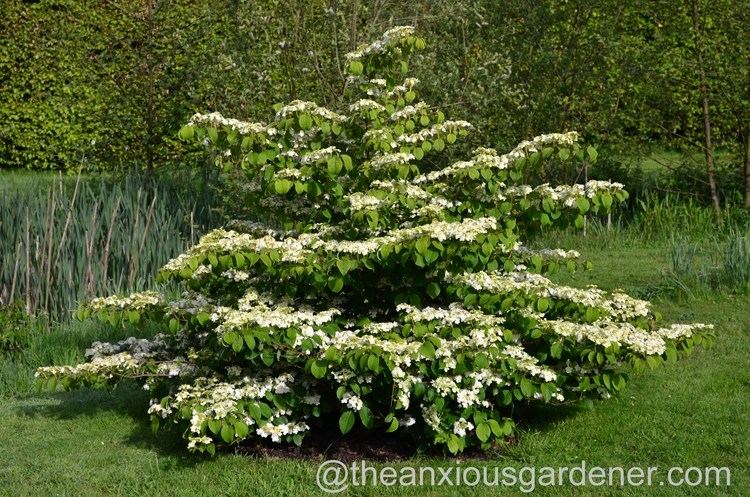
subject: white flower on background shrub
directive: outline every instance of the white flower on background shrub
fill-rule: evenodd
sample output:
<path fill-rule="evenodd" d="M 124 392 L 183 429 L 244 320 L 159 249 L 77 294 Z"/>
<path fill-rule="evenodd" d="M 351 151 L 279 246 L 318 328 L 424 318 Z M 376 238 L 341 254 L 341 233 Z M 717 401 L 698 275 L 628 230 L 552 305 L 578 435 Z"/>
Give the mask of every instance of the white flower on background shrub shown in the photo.
<path fill-rule="evenodd" d="M 543 135 L 522 143 L 505 155 L 488 148 L 475 149 L 467 160 L 450 160 L 445 150 L 473 130 L 468 122 L 446 120 L 443 112 L 418 99 L 416 79 L 406 77 L 410 56 L 426 45 L 409 26 L 390 29 L 381 39 L 347 55 L 349 105 L 336 112 L 301 100 L 277 107 L 269 124 L 243 122 L 214 113 L 194 116 L 179 134 L 184 141 L 206 148 L 218 167 L 243 171 L 252 187 L 242 191 L 257 209 L 256 219 L 241 220 L 210 233 L 162 268 L 158 278 L 178 282 L 186 293 L 176 300 L 152 292 L 96 299 L 78 309 L 80 320 L 92 316 L 113 323 L 161 322 L 164 331 L 155 338 L 92 344 L 86 364 L 39 368 L 39 383 L 51 386 L 105 385 L 136 378 L 154 396 L 148 411 L 155 427 L 175 424 L 184 430 L 189 450 L 214 453 L 216 446 L 256 439 L 300 444 L 309 431 L 369 429 L 406 437 L 423 446 L 438 445 L 456 453 L 468 447 L 487 448 L 514 432 L 513 407 L 520 403 L 557 403 L 591 397 L 606 397 L 623 389 L 629 372 L 673 360 L 711 339 L 709 324 L 660 326 L 648 303 L 619 292 L 564 287 L 543 276 L 581 267 L 577 251 L 527 248 L 520 239 L 548 226 L 582 226 L 584 215 L 605 214 L 628 196 L 621 184 L 593 181 L 583 185 L 525 185 L 524 174 L 544 161 L 596 161 L 596 150 L 579 146 L 576 132 Z"/>

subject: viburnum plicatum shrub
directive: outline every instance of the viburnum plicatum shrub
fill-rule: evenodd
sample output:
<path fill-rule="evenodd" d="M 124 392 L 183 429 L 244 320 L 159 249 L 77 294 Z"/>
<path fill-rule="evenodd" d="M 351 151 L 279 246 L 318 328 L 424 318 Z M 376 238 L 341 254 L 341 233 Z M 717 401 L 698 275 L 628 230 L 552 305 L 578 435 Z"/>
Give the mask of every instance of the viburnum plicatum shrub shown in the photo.
<path fill-rule="evenodd" d="M 108 385 L 127 378 L 139 379 L 154 396 L 149 410 L 155 427 L 168 422 L 184 428 L 190 450 L 213 453 L 216 447 L 255 438 L 300 444 L 309 431 L 337 428 L 345 435 L 356 426 L 406 436 L 422 446 L 441 445 L 454 454 L 470 446 L 485 448 L 514 432 L 513 407 L 520 402 L 558 403 L 622 391 L 629 371 L 673 360 L 711 337 L 709 324 L 660 326 L 648 303 L 618 292 L 610 294 L 596 288 L 578 289 L 555 284 L 544 274 L 579 268 L 578 253 L 561 250 L 532 250 L 521 243 L 521 235 L 548 225 L 582 224 L 584 213 L 605 213 L 627 197 L 621 184 L 594 181 L 573 186 L 523 185 L 524 172 L 545 160 L 595 160 L 595 149 L 579 147 L 576 132 L 538 136 L 503 155 L 487 147 L 475 150 L 467 160 L 446 163 L 444 150 L 473 129 L 469 122 L 447 120 L 442 112 L 417 99 L 418 80 L 406 77 L 410 56 L 426 44 L 410 27 L 396 27 L 375 42 L 347 55 L 349 107 L 336 112 L 302 100 L 278 107 L 270 124 L 245 122 L 213 114 L 195 115 L 179 134 L 183 140 L 206 145 L 220 167 L 244 170 L 248 179 L 244 193 L 256 208 L 257 218 L 211 232 L 161 270 L 159 279 L 179 281 L 186 293 L 177 301 L 154 292 L 96 299 L 78 309 L 79 318 L 96 317 L 113 323 L 155 321 L 164 328 L 155 338 L 93 344 L 83 365 L 39 368 L 38 379 L 53 386 Z"/>

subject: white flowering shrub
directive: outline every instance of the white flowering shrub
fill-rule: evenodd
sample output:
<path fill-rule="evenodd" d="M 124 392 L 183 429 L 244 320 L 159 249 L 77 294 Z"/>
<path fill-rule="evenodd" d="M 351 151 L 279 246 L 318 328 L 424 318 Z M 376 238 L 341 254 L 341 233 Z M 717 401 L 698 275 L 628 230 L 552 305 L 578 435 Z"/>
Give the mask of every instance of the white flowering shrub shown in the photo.
<path fill-rule="evenodd" d="M 177 281 L 186 289 L 182 300 L 170 300 L 154 292 L 97 299 L 79 308 L 79 318 L 95 317 L 113 322 L 162 322 L 163 332 L 155 338 L 93 344 L 83 365 L 39 368 L 40 383 L 65 386 L 108 385 L 125 378 L 138 379 L 155 395 L 149 408 L 155 428 L 166 423 L 184 427 L 189 449 L 203 452 L 256 437 L 299 444 L 310 430 L 378 430 L 458 452 L 471 445 L 485 448 L 514 432 L 513 405 L 521 402 L 558 403 L 622 391 L 629 371 L 673 360 L 711 338 L 708 324 L 659 326 L 647 302 L 594 288 L 578 289 L 555 284 L 544 274 L 579 268 L 578 253 L 559 250 L 532 250 L 523 245 L 520 236 L 547 225 L 582 224 L 584 213 L 605 213 L 627 197 L 621 184 L 598 182 L 569 186 L 524 186 L 523 175 L 541 161 L 595 159 L 595 150 L 579 147 L 575 132 L 539 136 L 504 154 L 485 148 L 475 150 L 467 160 L 447 163 L 443 151 L 473 129 L 468 122 L 447 120 L 442 112 L 417 99 L 417 81 L 406 76 L 410 55 L 426 45 L 410 27 L 399 27 L 347 56 L 349 107 L 335 112 L 301 100 L 277 108 L 272 123 L 247 123 L 216 114 L 196 115 L 179 134 L 185 141 L 205 144 L 223 168 L 238 168 L 248 175 L 247 194 L 257 209 L 257 218 L 211 232 L 196 245 L 167 264 L 158 277 Z"/>

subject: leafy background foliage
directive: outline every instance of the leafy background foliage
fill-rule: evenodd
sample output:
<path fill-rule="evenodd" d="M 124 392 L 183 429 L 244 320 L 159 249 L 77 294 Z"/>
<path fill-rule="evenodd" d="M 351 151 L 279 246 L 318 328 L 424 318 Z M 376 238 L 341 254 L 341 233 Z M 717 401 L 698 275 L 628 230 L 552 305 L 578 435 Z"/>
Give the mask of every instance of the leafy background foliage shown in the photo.
<path fill-rule="evenodd" d="M 484 144 L 506 149 L 525 138 L 562 129 L 578 129 L 588 141 L 637 154 L 654 145 L 699 152 L 702 126 L 696 47 L 690 22 L 691 4 L 637 2 L 494 2 L 477 0 L 396 2 L 328 1 L 233 1 L 219 2 L 168 0 L 89 2 L 45 0 L 38 2 L 10 1 L 0 26 L 5 43 L 0 49 L 0 113 L 5 124 L 0 132 L 0 167 L 77 168 L 82 161 L 103 169 L 134 163 L 146 168 L 198 164 L 199 158 L 182 154 L 173 137 L 191 114 L 209 109 L 249 119 L 268 119 L 268 109 L 277 102 L 304 97 L 331 107 L 341 103 L 346 76 L 341 69 L 344 54 L 396 23 L 414 24 L 430 40 L 440 40 L 433 52 L 424 55 L 415 76 L 425 81 L 424 98 L 447 110 L 454 118 L 471 120 L 479 130 L 466 147 Z M 697 2 L 715 142 L 727 152 L 727 169 L 735 172 L 719 179 L 722 196 L 731 200 L 742 188 L 742 164 L 750 134 L 748 92 L 747 9 L 737 2 Z M 671 188 L 705 195 L 705 185 L 700 182 Z M 617 173 L 601 164 L 597 178 L 605 179 Z M 689 160 L 674 167 L 691 169 Z"/>

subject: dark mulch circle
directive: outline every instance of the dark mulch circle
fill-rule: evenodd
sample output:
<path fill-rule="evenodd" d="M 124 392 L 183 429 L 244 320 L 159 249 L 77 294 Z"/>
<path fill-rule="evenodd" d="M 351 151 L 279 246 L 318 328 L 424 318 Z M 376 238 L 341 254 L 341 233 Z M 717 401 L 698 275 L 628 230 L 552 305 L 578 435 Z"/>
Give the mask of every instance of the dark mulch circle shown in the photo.
<path fill-rule="evenodd" d="M 393 435 L 356 430 L 345 436 L 335 431 L 314 430 L 306 436 L 302 445 L 275 443 L 265 439 L 241 445 L 236 449 L 237 453 L 254 457 L 278 459 L 325 460 L 336 460 L 344 462 L 366 461 L 398 461 L 417 456 L 454 459 L 450 454 L 437 448 L 425 451 L 407 440 Z M 460 459 L 491 459 L 493 451 L 485 452 L 478 449 L 469 449 L 460 454 Z M 506 443 L 514 443 L 514 439 L 509 439 Z"/>

